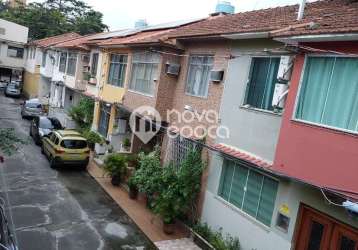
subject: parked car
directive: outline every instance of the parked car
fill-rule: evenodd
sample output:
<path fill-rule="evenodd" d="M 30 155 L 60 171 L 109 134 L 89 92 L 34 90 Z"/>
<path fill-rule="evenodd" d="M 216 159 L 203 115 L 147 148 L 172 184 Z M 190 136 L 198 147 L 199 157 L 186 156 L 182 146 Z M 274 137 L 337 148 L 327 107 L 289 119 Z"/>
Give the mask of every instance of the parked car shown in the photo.
<path fill-rule="evenodd" d="M 57 118 L 42 116 L 36 116 L 32 121 L 30 127 L 30 135 L 34 140 L 37 145 L 40 145 L 42 142 L 42 138 L 47 135 L 51 133 L 54 130 L 59 130 L 63 129 L 63 128 L 60 122 Z"/>
<path fill-rule="evenodd" d="M 7 85 L 5 89 L 5 96 L 10 97 L 14 97 L 19 98 L 21 95 L 21 90 L 19 86 L 17 85 L 19 84 L 14 83 L 11 83 L 7 84 Z"/>
<path fill-rule="evenodd" d="M 0 81 L 0 89 L 5 89 L 8 83 L 7 81 Z"/>
<path fill-rule="evenodd" d="M 31 99 L 26 101 L 22 104 L 21 113 L 22 118 L 26 118 L 30 117 L 41 116 L 43 113 L 43 107 L 39 99 Z"/>
<path fill-rule="evenodd" d="M 43 137 L 42 142 L 41 152 L 47 156 L 50 162 L 51 169 L 53 168 L 65 165 L 71 165 L 78 166 L 84 169 L 87 167 L 89 161 L 90 151 L 86 139 L 77 132 L 72 130 L 58 130 L 51 132 L 48 136 Z"/>

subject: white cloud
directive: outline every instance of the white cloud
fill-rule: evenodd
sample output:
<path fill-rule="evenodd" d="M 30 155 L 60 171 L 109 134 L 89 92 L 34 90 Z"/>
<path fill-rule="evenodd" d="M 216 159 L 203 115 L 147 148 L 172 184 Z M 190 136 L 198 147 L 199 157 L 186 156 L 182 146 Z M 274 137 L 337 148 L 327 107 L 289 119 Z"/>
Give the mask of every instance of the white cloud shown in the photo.
<path fill-rule="evenodd" d="M 156 24 L 160 23 L 193 18 L 205 17 L 214 11 L 217 1 L 218 0 L 133 0 L 83 0 L 87 3 L 104 14 L 104 21 L 110 28 L 112 30 L 123 28 L 133 27 L 135 21 L 139 19 L 146 19 L 151 24 Z M 246 11 L 256 9 L 295 4 L 301 1 L 299 0 L 234 0 L 230 1 L 235 5 L 237 11 Z M 32 1 L 45 1 L 43 0 L 29 0 Z"/>

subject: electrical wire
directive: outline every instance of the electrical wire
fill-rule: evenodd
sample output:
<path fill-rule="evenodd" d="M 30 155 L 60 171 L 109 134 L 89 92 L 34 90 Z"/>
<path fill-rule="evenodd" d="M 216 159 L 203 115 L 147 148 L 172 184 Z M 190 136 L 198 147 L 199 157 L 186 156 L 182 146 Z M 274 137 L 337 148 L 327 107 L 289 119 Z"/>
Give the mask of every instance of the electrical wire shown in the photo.
<path fill-rule="evenodd" d="M 344 207 L 345 208 L 355 206 L 353 205 L 345 205 L 336 203 L 330 200 L 325 193 L 323 189 L 324 188 L 320 188 L 320 190 L 323 196 L 327 202 L 331 205 L 342 207 Z"/>

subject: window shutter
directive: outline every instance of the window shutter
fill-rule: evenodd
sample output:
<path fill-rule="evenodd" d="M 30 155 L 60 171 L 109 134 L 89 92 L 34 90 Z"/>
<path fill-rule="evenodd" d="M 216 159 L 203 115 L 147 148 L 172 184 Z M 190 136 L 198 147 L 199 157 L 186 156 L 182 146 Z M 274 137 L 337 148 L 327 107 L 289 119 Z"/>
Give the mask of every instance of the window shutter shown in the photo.
<path fill-rule="evenodd" d="M 276 196 L 278 187 L 278 182 L 275 181 L 271 179 L 265 177 L 264 179 L 259 206 L 257 215 L 257 219 L 263 223 L 268 226 L 270 226 L 275 203 Z"/>

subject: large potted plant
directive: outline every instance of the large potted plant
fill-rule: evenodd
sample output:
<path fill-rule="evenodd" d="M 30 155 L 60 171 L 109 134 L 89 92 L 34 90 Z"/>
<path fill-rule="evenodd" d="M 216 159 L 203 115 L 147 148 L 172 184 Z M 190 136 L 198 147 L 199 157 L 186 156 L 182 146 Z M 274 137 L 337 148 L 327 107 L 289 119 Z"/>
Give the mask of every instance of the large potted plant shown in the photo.
<path fill-rule="evenodd" d="M 119 186 L 124 175 L 125 175 L 126 167 L 126 158 L 124 155 L 120 154 L 111 154 L 106 157 L 106 158 L 104 162 L 104 171 L 112 178 L 111 181 L 112 185 L 117 186 Z"/>
<path fill-rule="evenodd" d="M 95 132 L 90 130 L 85 130 L 82 134 L 87 140 L 89 148 L 93 151 L 95 148 L 95 143 L 102 144 L 104 143 L 104 140 L 102 136 Z"/>

